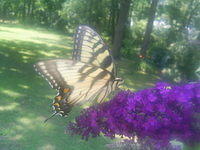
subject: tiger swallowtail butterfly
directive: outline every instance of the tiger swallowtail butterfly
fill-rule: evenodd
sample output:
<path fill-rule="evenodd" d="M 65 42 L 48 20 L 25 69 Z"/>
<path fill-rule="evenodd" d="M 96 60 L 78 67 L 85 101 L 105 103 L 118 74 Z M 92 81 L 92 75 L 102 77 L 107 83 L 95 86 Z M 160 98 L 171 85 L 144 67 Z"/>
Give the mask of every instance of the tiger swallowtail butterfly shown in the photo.
<path fill-rule="evenodd" d="M 55 112 L 52 116 L 56 114 L 60 114 L 62 116 L 67 116 L 73 106 L 91 100 L 95 100 L 100 103 L 113 91 L 117 89 L 119 84 L 121 84 L 123 80 L 116 77 L 116 71 L 114 62 L 107 45 L 103 41 L 99 34 L 89 27 L 84 25 L 81 25 L 77 28 L 74 40 L 74 48 L 71 60 L 65 59 L 56 59 L 37 62 L 34 66 L 36 71 L 46 79 L 52 87 L 58 91 L 57 95 L 54 99 L 54 101 L 52 105 L 55 111 Z"/>

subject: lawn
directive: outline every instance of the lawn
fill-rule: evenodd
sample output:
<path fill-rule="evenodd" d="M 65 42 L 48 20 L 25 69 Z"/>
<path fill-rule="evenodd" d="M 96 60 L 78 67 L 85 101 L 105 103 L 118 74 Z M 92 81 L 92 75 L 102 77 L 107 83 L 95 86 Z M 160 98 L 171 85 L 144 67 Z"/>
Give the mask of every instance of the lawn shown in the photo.
<path fill-rule="evenodd" d="M 71 53 L 73 41 L 72 36 L 65 35 L 39 28 L 34 28 L 12 25 L 0 25 L 0 106 L 0 149 L 3 150 L 95 150 L 103 150 L 105 149 L 104 145 L 112 141 L 110 139 L 103 136 L 85 141 L 78 136 L 73 136 L 64 134 L 64 130 L 68 122 L 73 120 L 75 116 L 79 114 L 81 108 L 77 107 L 71 112 L 69 117 L 65 118 L 58 116 L 55 117 L 44 124 L 43 121 L 52 113 L 51 104 L 52 100 L 56 93 L 56 91 L 50 88 L 47 82 L 36 73 L 33 68 L 33 64 L 40 60 L 55 58 L 71 58 Z M 120 76 L 126 80 L 123 88 L 128 89 L 135 90 L 150 86 L 158 80 L 157 76 L 135 71 L 137 70 L 134 65 L 134 61 L 128 60 L 123 60 L 117 62 Z"/>

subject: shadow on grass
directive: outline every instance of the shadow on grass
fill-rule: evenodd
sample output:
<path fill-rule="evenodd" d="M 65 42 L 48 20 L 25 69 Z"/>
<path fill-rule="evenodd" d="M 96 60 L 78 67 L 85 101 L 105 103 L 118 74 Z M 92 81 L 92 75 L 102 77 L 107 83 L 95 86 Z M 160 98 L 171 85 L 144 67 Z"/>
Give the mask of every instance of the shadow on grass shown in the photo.
<path fill-rule="evenodd" d="M 124 59 L 118 62 L 117 61 L 118 69 L 119 76 L 123 78 L 124 80 L 124 84 L 122 88 L 127 89 L 134 91 L 135 91 L 149 87 L 155 85 L 153 84 L 159 80 L 159 77 L 153 74 L 149 74 L 142 72 L 138 71 L 137 65 L 139 65 L 134 61 Z"/>
<path fill-rule="evenodd" d="M 64 134 L 64 129 L 68 121 L 73 120 L 80 110 L 77 106 L 69 118 L 55 117 L 45 124 L 43 122 L 52 112 L 50 104 L 51 104 L 51 99 L 55 96 L 56 92 L 55 90 L 51 89 L 47 82 L 37 75 L 33 68 L 33 64 L 40 60 L 55 58 L 62 58 L 71 56 L 71 51 L 68 49 L 29 42 L 14 41 L 0 40 L 0 96 L 1 94 L 0 103 L 1 101 L 0 110 L 0 118 L 1 122 L 0 127 L 0 145 L 1 149 L 10 150 L 62 150 L 66 149 L 73 150 L 83 149 L 82 150 L 104 149 L 104 145 L 108 142 L 108 139 L 101 137 L 87 141 L 83 141 L 79 136 L 72 136 Z"/>

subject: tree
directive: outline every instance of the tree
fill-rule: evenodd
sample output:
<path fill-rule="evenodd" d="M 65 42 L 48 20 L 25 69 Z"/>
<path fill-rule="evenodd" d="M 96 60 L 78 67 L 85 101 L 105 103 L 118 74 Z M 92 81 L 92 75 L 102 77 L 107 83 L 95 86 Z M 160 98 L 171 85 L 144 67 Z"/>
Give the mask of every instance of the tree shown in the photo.
<path fill-rule="evenodd" d="M 188 40 L 189 30 L 190 29 L 194 30 L 195 28 L 198 29 L 199 24 L 195 21 L 200 19 L 198 18 L 200 11 L 200 4 L 198 0 L 176 0 L 172 2 L 170 0 L 167 6 L 166 4 L 166 8 L 165 15 L 166 13 L 168 17 L 168 21 L 170 26 L 168 34 L 167 41 L 166 41 L 168 46 L 172 43 L 181 41 L 182 39 Z"/>
<path fill-rule="evenodd" d="M 159 0 L 152 0 L 149 12 L 148 22 L 147 24 L 145 33 L 143 43 L 141 47 L 140 55 L 143 57 L 145 57 L 147 49 L 148 49 L 150 41 L 151 34 L 153 29 L 153 23 L 155 18 L 156 8 Z"/>
<path fill-rule="evenodd" d="M 119 0 L 111 0 L 110 10 L 110 14 L 108 27 L 110 30 L 112 44 L 114 40 L 114 35 L 116 22 L 119 16 L 117 15 L 119 15 L 118 11 L 119 13 L 118 3 L 119 5 Z"/>
<path fill-rule="evenodd" d="M 130 6 L 131 4 L 131 0 L 121 0 L 120 5 L 119 17 L 115 28 L 114 37 L 112 52 L 115 59 L 119 59 L 120 57 L 120 50 L 122 45 L 123 37 L 125 29 L 126 24 L 128 19 Z"/>

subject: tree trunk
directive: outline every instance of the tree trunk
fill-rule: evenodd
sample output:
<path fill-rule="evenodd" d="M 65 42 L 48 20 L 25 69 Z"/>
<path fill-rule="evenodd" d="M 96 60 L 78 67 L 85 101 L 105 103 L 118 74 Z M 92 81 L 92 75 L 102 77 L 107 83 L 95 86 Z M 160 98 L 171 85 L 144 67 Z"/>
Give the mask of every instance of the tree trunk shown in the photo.
<path fill-rule="evenodd" d="M 32 8 L 30 14 L 31 19 L 32 17 L 32 21 L 34 21 L 35 17 L 34 15 L 35 7 L 35 1 L 32 1 Z"/>
<path fill-rule="evenodd" d="M 150 39 L 153 28 L 153 24 L 155 17 L 157 5 L 159 0 L 152 0 L 151 7 L 150 6 L 148 21 L 144 37 L 143 43 L 141 47 L 140 55 L 141 57 L 145 57 L 146 56 L 146 52 L 148 49 L 150 43 Z"/>
<path fill-rule="evenodd" d="M 125 29 L 126 23 L 128 18 L 129 10 L 131 2 L 131 0 L 121 0 L 120 5 L 119 17 L 115 28 L 114 39 L 112 52 L 115 59 L 119 59 L 120 57 L 120 50 L 122 45 L 123 37 Z"/>
<path fill-rule="evenodd" d="M 23 5 L 22 16 L 22 21 L 25 22 L 26 18 L 26 3 L 27 2 L 23 1 Z"/>
<path fill-rule="evenodd" d="M 116 21 L 118 17 L 117 14 L 118 10 L 118 6 L 119 2 L 118 0 L 112 0 L 111 3 L 110 13 L 111 13 L 109 22 L 109 26 L 111 35 L 111 41 L 113 44 L 114 40 L 114 35 L 115 29 Z"/>

